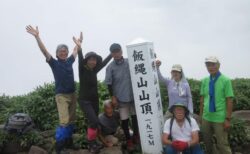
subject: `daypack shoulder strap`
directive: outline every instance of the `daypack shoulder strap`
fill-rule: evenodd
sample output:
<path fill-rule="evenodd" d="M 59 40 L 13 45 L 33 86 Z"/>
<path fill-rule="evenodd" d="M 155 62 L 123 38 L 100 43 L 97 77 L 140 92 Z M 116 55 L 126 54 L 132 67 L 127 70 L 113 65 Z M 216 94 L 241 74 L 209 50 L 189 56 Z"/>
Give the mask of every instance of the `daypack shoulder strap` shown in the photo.
<path fill-rule="evenodd" d="M 174 120 L 174 117 L 171 117 L 170 122 L 170 128 L 169 139 L 172 140 L 172 128 Z"/>
<path fill-rule="evenodd" d="M 189 115 L 187 113 L 185 116 L 188 121 L 191 127 L 191 119 Z"/>

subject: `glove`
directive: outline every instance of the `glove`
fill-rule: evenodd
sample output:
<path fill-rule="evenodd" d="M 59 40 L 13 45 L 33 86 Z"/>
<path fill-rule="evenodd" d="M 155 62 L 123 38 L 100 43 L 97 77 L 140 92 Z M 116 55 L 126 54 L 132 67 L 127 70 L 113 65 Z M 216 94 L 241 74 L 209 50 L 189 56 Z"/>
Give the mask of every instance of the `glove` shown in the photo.
<path fill-rule="evenodd" d="M 182 151 L 186 149 L 188 146 L 188 142 L 180 141 L 177 140 L 172 142 L 172 146 L 178 151 Z"/>
<path fill-rule="evenodd" d="M 180 142 L 176 141 L 173 141 L 172 144 L 173 148 L 177 150 L 179 149 L 177 149 L 178 147 L 178 143 Z"/>

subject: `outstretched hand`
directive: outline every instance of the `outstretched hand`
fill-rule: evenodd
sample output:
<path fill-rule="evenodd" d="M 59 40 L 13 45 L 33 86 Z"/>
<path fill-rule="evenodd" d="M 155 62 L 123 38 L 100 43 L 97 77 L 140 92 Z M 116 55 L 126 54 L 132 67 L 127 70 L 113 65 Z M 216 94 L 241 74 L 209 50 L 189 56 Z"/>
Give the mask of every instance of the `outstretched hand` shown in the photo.
<path fill-rule="evenodd" d="M 30 25 L 26 26 L 26 31 L 35 37 L 38 37 L 39 35 L 38 25 L 37 27 L 36 25 L 36 29 L 34 28 Z"/>
<path fill-rule="evenodd" d="M 160 60 L 156 60 L 156 65 L 157 69 L 161 64 L 161 61 Z"/>
<path fill-rule="evenodd" d="M 80 37 L 79 40 L 82 44 L 83 39 L 83 35 L 81 31 L 80 33 Z"/>
<path fill-rule="evenodd" d="M 81 44 L 83 39 L 82 31 L 80 34 L 80 36 L 77 40 L 74 36 L 73 38 L 73 42 L 74 41 L 78 48 L 81 48 Z"/>

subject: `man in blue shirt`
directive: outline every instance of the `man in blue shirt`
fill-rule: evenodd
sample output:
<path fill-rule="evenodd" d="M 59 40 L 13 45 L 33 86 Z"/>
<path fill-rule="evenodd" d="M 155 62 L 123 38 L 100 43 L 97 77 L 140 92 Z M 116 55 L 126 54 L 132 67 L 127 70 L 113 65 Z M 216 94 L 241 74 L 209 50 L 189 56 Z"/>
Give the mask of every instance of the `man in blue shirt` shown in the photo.
<path fill-rule="evenodd" d="M 38 27 L 34 28 L 30 25 L 26 27 L 27 32 L 34 36 L 36 40 L 41 51 L 46 58 L 46 60 L 50 66 L 52 70 L 54 76 L 55 82 L 55 88 L 57 108 L 58 109 L 60 125 L 56 130 L 56 150 L 59 154 L 61 150 L 67 146 L 71 146 L 73 142 L 72 137 L 74 126 L 73 124 L 75 119 L 76 101 L 75 88 L 74 79 L 73 68 L 72 66 L 74 62 L 77 55 L 78 49 L 81 45 L 82 39 L 82 32 L 78 41 L 74 36 L 73 39 L 76 45 L 72 54 L 68 58 L 68 53 L 69 53 L 67 45 L 63 44 L 58 45 L 56 50 L 56 54 L 57 60 L 53 58 L 44 45 L 39 36 L 39 32 Z"/>

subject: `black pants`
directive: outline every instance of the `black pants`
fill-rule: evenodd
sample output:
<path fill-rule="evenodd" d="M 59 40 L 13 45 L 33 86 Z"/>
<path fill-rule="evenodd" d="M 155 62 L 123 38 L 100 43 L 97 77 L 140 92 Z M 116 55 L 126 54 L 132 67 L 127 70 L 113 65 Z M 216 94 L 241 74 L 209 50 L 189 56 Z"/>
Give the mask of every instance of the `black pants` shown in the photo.
<path fill-rule="evenodd" d="M 79 103 L 81 109 L 85 114 L 88 121 L 88 127 L 91 128 L 98 128 L 99 122 L 98 116 L 99 112 L 99 102 L 97 101 L 90 101 L 80 100 Z"/>

